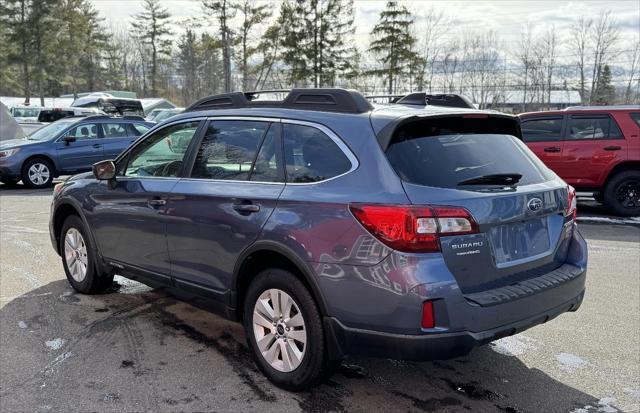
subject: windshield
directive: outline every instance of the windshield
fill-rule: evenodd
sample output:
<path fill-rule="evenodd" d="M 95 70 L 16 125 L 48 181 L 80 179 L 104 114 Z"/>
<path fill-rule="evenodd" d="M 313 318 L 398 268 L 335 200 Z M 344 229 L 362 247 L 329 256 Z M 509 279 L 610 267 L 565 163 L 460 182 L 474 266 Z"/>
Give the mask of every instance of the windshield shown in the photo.
<path fill-rule="evenodd" d="M 56 136 L 60 132 L 65 129 L 72 124 L 76 120 L 70 121 L 66 121 L 62 120 L 50 124 L 36 131 L 32 134 L 27 137 L 28 140 L 32 140 L 43 141 L 50 139 Z"/>
<path fill-rule="evenodd" d="M 17 118 L 18 117 L 28 117 L 37 118 L 41 110 L 41 108 L 14 108 L 13 111 L 13 116 Z"/>

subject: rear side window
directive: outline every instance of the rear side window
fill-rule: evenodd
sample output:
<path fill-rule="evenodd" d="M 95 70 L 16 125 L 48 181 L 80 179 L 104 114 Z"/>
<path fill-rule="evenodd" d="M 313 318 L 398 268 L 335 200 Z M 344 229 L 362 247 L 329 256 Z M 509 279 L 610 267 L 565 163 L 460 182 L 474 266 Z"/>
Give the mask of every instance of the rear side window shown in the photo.
<path fill-rule="evenodd" d="M 635 122 L 638 127 L 640 127 L 640 112 L 631 112 L 630 115 L 631 117 Z"/>
<path fill-rule="evenodd" d="M 257 121 L 211 121 L 209 125 L 197 154 L 191 177 L 196 178 L 226 180 L 247 180 L 257 153 L 258 148 L 269 128 L 270 123 Z"/>
<path fill-rule="evenodd" d="M 553 175 L 517 137 L 503 133 L 492 133 L 484 126 L 477 129 L 480 133 L 474 133 L 473 128 L 464 126 L 465 121 L 457 117 L 458 121 L 450 119 L 445 120 L 417 121 L 400 127 L 395 133 L 386 153 L 389 162 L 403 180 L 410 183 L 427 186 L 446 188 L 460 188 L 463 181 L 495 174 L 522 174 L 519 185 L 539 183 L 551 179 Z"/>
<path fill-rule="evenodd" d="M 292 124 L 283 124 L 284 148 L 287 182 L 300 183 L 308 183 L 326 180 L 348 172 L 351 168 L 352 164 L 345 154 L 335 142 L 321 130 L 311 126 Z"/>
<path fill-rule="evenodd" d="M 525 142 L 557 141 L 561 140 L 562 125 L 563 119 L 561 116 L 556 118 L 526 119 L 521 122 L 521 128 L 523 137 Z"/>
<path fill-rule="evenodd" d="M 586 140 L 613 139 L 622 138 L 622 135 L 616 123 L 607 115 L 601 116 L 574 116 L 569 119 L 568 123 L 566 139 L 569 140 Z"/>

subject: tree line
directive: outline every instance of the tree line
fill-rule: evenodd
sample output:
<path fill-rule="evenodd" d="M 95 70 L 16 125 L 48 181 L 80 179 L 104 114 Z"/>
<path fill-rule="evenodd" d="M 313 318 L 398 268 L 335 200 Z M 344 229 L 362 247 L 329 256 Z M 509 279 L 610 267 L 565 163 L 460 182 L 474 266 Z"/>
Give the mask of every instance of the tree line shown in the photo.
<path fill-rule="evenodd" d="M 355 36 L 353 0 L 285 0 L 281 2 L 257 2 L 253 0 L 200 0 L 201 15 L 187 20 L 173 17 L 160 0 L 142 0 L 143 11 L 132 16 L 128 25 L 109 25 L 88 0 L 4 0 L 0 5 L 0 94 L 41 97 L 101 90 L 131 90 L 143 97 L 164 97 L 181 104 L 188 104 L 204 96 L 228 91 L 337 86 L 355 88 L 369 94 L 399 94 L 417 90 L 465 94 L 483 108 L 508 99 L 510 93 L 519 92 L 523 111 L 552 104 L 552 91 L 578 91 L 584 104 L 637 103 L 640 98 L 640 42 L 623 39 L 615 19 L 606 11 L 595 17 L 579 17 L 568 30 L 560 32 L 555 26 L 523 23 L 518 43 L 506 45 L 493 30 L 456 28 L 452 17 L 434 9 L 414 11 L 402 2 L 389 1 L 380 13 L 364 47 L 358 47 Z"/>

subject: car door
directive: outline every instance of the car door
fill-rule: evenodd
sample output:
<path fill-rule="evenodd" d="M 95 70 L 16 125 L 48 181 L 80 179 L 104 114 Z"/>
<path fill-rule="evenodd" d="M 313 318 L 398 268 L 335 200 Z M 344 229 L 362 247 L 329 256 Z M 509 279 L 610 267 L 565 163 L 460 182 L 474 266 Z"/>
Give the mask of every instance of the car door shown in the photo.
<path fill-rule="evenodd" d="M 590 114 L 573 114 L 568 116 L 561 159 L 559 166 L 560 176 L 570 184 L 579 187 L 591 187 L 598 186 L 602 176 L 610 171 L 612 167 L 626 157 L 627 151 L 627 144 L 618 126 L 609 114 L 588 113 Z"/>
<path fill-rule="evenodd" d="M 561 176 L 559 170 L 561 161 L 563 142 L 563 131 L 564 115 L 549 115 L 545 116 L 527 117 L 521 120 L 521 127 L 523 138 L 525 143 L 545 164 L 548 167 Z"/>
<path fill-rule="evenodd" d="M 170 280 L 170 266 L 166 242 L 167 204 L 168 195 L 177 183 L 182 172 L 182 164 L 191 141 L 199 132 L 200 120 L 191 120 L 168 125 L 146 137 L 117 159 L 117 175 L 114 182 L 105 182 L 102 190 L 92 194 L 93 213 L 90 218 L 100 250 L 105 259 L 130 272 L 155 275 L 166 280 Z M 182 140 L 181 145 L 171 144 L 178 139 Z"/>
<path fill-rule="evenodd" d="M 104 159 L 114 159 L 131 144 L 135 142 L 137 138 L 131 125 L 125 122 L 104 122 L 100 124 L 103 136 Z"/>
<path fill-rule="evenodd" d="M 222 301 L 229 287 L 235 264 L 241 252 L 255 240 L 271 214 L 284 187 L 283 170 L 281 165 L 280 124 L 277 120 L 236 119 L 213 119 L 209 123 L 193 160 L 193 166 L 188 178 L 181 179 L 172 190 L 167 207 L 167 240 L 171 262 L 172 275 L 176 284 L 201 295 L 207 295 Z"/>
<path fill-rule="evenodd" d="M 93 163 L 102 160 L 104 155 L 102 142 L 100 138 L 100 131 L 96 123 L 83 123 L 72 128 L 56 140 L 56 149 L 58 161 L 57 167 L 62 171 L 72 172 L 77 171 L 90 170 Z M 65 138 L 75 138 L 75 141 L 65 141 Z"/>

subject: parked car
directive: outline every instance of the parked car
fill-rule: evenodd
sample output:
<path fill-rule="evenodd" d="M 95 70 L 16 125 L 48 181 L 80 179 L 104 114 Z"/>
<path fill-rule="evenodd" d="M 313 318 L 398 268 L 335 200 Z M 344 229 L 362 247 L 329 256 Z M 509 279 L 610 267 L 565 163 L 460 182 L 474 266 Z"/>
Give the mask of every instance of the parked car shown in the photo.
<path fill-rule="evenodd" d="M 39 113 L 44 108 L 40 106 L 14 106 L 9 109 L 11 114 L 18 122 L 29 121 L 37 121 Z"/>
<path fill-rule="evenodd" d="M 520 115 L 522 132 L 525 143 L 550 168 L 579 191 L 592 191 L 596 200 L 603 203 L 615 214 L 625 216 L 640 216 L 640 108 L 628 107 L 576 107 L 561 111 L 525 113 Z"/>
<path fill-rule="evenodd" d="M 111 161 L 97 162 L 92 173 L 78 174 L 55 187 L 50 222 L 51 240 L 72 287 L 82 293 L 98 293 L 109 287 L 115 273 L 156 286 L 165 286 L 190 301 L 207 304 L 223 315 L 244 324 L 248 344 L 260 370 L 278 386 L 299 391 L 326 376 L 337 362 L 349 354 L 413 360 L 441 359 L 465 355 L 479 345 L 520 332 L 580 306 L 584 294 L 588 249 L 575 224 L 576 192 L 550 170 L 522 143 L 517 117 L 465 107 L 449 108 L 426 104 L 425 94 L 376 109 L 359 93 L 340 89 L 293 89 L 283 101 L 254 101 L 255 93 L 234 93 L 206 98 L 157 127 Z"/>
<path fill-rule="evenodd" d="M 174 116 L 183 112 L 185 108 L 174 108 L 172 109 L 160 109 L 158 113 L 157 113 L 151 118 L 147 118 L 148 121 L 152 121 L 158 123 L 162 122 Z"/>
<path fill-rule="evenodd" d="M 141 101 L 137 99 L 121 98 L 117 98 L 105 93 L 97 93 L 81 97 L 75 100 L 72 104 L 73 107 L 80 108 L 93 108 L 101 111 L 111 116 L 125 116 L 127 115 L 144 117 L 144 110 Z"/>
<path fill-rule="evenodd" d="M 21 180 L 27 186 L 33 188 L 47 187 L 56 176 L 91 170 L 91 165 L 102 160 L 114 158 L 123 150 L 151 128 L 151 124 L 138 117 L 113 118 L 104 115 L 85 117 L 68 117 L 52 123 L 36 131 L 25 138 L 0 142 L 0 181 L 6 184 L 14 184 Z"/>

